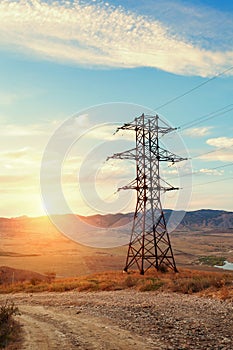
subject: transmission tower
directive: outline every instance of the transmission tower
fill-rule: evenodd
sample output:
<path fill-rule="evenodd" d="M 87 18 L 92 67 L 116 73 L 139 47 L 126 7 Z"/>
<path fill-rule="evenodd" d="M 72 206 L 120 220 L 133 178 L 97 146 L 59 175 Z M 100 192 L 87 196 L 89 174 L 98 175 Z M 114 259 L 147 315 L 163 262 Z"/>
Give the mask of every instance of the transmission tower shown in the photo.
<path fill-rule="evenodd" d="M 153 267 L 160 271 L 162 266 L 166 266 L 177 272 L 176 266 L 164 215 L 161 202 L 161 192 L 163 192 L 180 189 L 170 185 L 160 177 L 160 162 L 169 162 L 173 163 L 188 159 L 182 158 L 159 146 L 159 138 L 175 130 L 159 118 L 159 116 L 150 116 L 142 114 L 133 121 L 118 128 L 116 132 L 120 130 L 133 130 L 136 134 L 136 147 L 127 151 L 121 153 L 117 153 L 107 159 L 131 159 L 136 160 L 136 179 L 127 185 L 118 189 L 135 189 L 137 192 L 137 198 L 132 230 L 124 271 L 127 272 L 131 266 L 136 265 L 142 275 L 150 268 Z M 162 186 L 161 182 L 165 183 Z"/>

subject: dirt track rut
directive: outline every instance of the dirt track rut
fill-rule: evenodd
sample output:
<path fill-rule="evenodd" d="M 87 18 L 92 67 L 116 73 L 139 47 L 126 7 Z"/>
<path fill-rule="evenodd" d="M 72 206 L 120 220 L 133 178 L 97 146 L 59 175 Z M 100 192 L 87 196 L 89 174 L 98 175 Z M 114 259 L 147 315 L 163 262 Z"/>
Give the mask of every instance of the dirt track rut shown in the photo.
<path fill-rule="evenodd" d="M 77 313 L 77 311 L 64 309 L 61 311 L 50 307 L 36 306 L 28 306 L 21 304 L 19 307 L 21 314 L 19 321 L 23 326 L 24 340 L 22 346 L 22 350 L 32 350 L 39 349 L 43 350 L 52 349 L 63 349 L 102 350 L 112 350 L 151 349 L 151 347 L 147 346 L 141 337 L 133 335 L 128 331 L 122 329 L 115 325 L 110 324 L 106 319 Z"/>
<path fill-rule="evenodd" d="M 13 300 L 22 313 L 18 318 L 23 327 L 23 342 L 20 349 L 27 350 L 67 349 L 94 350 L 186 350 L 233 350 L 233 344 L 232 332 L 233 326 L 233 303 L 189 295 L 184 295 L 172 293 L 144 292 L 137 292 L 133 290 L 126 291 L 88 293 L 81 292 L 25 294 L 21 293 L 13 295 L 0 295 L 0 302 L 9 299 Z"/>

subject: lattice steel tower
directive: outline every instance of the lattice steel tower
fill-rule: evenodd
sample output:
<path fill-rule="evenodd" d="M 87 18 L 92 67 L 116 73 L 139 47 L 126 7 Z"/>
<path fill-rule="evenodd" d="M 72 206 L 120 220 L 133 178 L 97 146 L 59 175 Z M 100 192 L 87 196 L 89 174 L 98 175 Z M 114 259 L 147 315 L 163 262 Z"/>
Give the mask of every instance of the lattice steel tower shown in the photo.
<path fill-rule="evenodd" d="M 159 271 L 162 265 L 166 266 L 177 272 L 176 265 L 170 241 L 160 197 L 162 191 L 178 190 L 160 178 L 160 162 L 170 162 L 175 163 L 186 159 L 178 156 L 159 146 L 159 137 L 177 129 L 172 128 L 157 116 L 150 116 L 142 114 L 133 121 L 118 128 L 116 132 L 120 130 L 133 130 L 136 134 L 136 148 L 121 153 L 117 153 L 107 159 L 131 159 L 136 160 L 136 179 L 126 186 L 118 189 L 136 189 L 137 193 L 137 199 L 131 236 L 124 270 L 126 273 L 131 266 L 136 265 L 142 275 L 151 267 L 155 267 Z M 165 183 L 162 186 L 161 182 Z"/>

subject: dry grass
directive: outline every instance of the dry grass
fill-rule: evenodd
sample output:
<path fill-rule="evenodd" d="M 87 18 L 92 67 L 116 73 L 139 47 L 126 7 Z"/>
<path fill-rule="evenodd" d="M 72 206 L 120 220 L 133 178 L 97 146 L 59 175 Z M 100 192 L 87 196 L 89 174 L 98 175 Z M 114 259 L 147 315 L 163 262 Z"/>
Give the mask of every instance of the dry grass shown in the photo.
<path fill-rule="evenodd" d="M 112 291 L 132 288 L 139 291 L 167 291 L 188 294 L 197 293 L 211 297 L 216 297 L 225 300 L 233 300 L 233 273 L 215 272 L 207 272 L 191 270 L 180 269 L 180 272 L 176 274 L 172 272 L 163 273 L 152 270 L 147 272 L 143 277 L 137 272 L 133 271 L 128 274 L 124 274 L 120 271 L 114 272 L 107 272 L 99 273 L 73 278 L 56 279 L 48 281 L 37 281 L 33 280 L 15 283 L 0 285 L 0 293 L 10 293 L 25 292 L 29 293 L 42 292 L 64 292 L 72 290 L 83 291 Z"/>
<path fill-rule="evenodd" d="M 18 315 L 20 314 L 18 309 L 14 304 L 13 302 L 6 301 L 5 304 L 0 305 L 0 348 L 3 349 L 14 349 L 16 343 L 18 343 L 18 339 L 20 338 L 21 329 L 19 324 L 15 321 L 13 316 Z"/>

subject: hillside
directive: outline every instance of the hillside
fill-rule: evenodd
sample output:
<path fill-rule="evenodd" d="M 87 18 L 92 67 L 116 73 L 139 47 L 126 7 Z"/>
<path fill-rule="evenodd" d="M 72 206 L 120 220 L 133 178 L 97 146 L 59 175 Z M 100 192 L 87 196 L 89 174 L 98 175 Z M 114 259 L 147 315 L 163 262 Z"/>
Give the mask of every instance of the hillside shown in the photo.
<path fill-rule="evenodd" d="M 183 228 L 190 229 L 194 228 L 203 229 L 209 228 L 214 229 L 233 229 L 233 212 L 221 210 L 202 209 L 200 210 L 187 212 L 181 211 L 173 211 L 165 208 L 164 212 L 167 220 L 172 219 L 173 223 L 172 224 L 176 223 L 176 218 L 183 217 L 177 229 Z M 87 223 L 91 226 L 105 228 L 117 228 L 126 225 L 133 220 L 134 213 L 121 214 L 123 213 L 118 213 L 116 214 L 111 214 L 103 215 L 99 214 L 90 216 L 82 216 L 78 215 L 75 217 L 79 218 L 79 222 L 81 229 L 83 223 Z M 49 220 L 45 217 L 32 218 L 25 216 L 15 218 L 0 218 L 0 230 L 5 228 L 9 229 L 18 227 L 21 228 L 26 225 L 35 224 L 37 221 L 39 225 L 43 221 L 45 222 Z M 68 218 L 72 222 L 74 215 L 59 215 L 53 216 L 58 218 L 67 220 Z"/>
<path fill-rule="evenodd" d="M 124 266 L 132 224 L 133 214 L 120 214 L 96 215 L 87 217 L 66 215 L 56 216 L 60 225 L 67 225 L 69 237 L 61 233 L 51 222 L 47 217 L 39 217 L 35 218 L 23 217 L 9 219 L 0 217 L 0 237 L 1 241 L 0 252 L 0 266 L 7 266 L 14 268 L 35 271 L 43 275 L 47 272 L 55 272 L 58 277 L 63 277 L 83 275 L 90 273 L 113 270 L 121 270 Z M 231 212 L 208 210 L 200 210 L 192 212 L 187 212 L 177 229 L 171 232 L 170 236 L 175 257 L 178 266 L 185 267 L 206 269 L 205 265 L 199 266 L 200 257 L 210 256 L 223 257 L 231 263 L 233 259 L 233 232 L 232 228 L 233 216 Z M 169 223 L 175 221 L 180 212 L 173 212 L 167 209 L 165 213 Z"/>
<path fill-rule="evenodd" d="M 168 209 L 164 210 L 167 221 L 171 220 L 171 226 L 174 226 L 178 220 L 180 216 L 184 216 L 177 228 L 180 229 L 194 229 L 198 228 L 199 230 L 208 228 L 215 229 L 233 229 L 233 212 L 229 212 L 221 210 L 217 210 L 203 209 L 195 211 L 186 212 L 182 211 L 173 211 Z M 85 217 L 81 217 L 84 221 L 90 224 L 102 227 L 119 227 L 128 223 L 133 219 L 133 213 L 124 214 L 118 213 L 120 214 L 96 215 Z"/>
<path fill-rule="evenodd" d="M 0 266 L 0 285 L 3 284 L 7 284 L 16 282 L 31 281 L 49 281 L 49 277 L 38 273 L 26 270 L 24 270 L 16 269 L 5 266 Z"/>
<path fill-rule="evenodd" d="M 219 210 L 202 209 L 202 210 L 193 211 L 189 212 L 186 212 L 184 217 L 181 222 L 179 227 L 185 228 L 195 228 L 204 229 L 208 228 L 215 229 L 233 229 L 233 212 L 230 212 Z M 166 211 L 168 216 L 170 211 Z"/>

